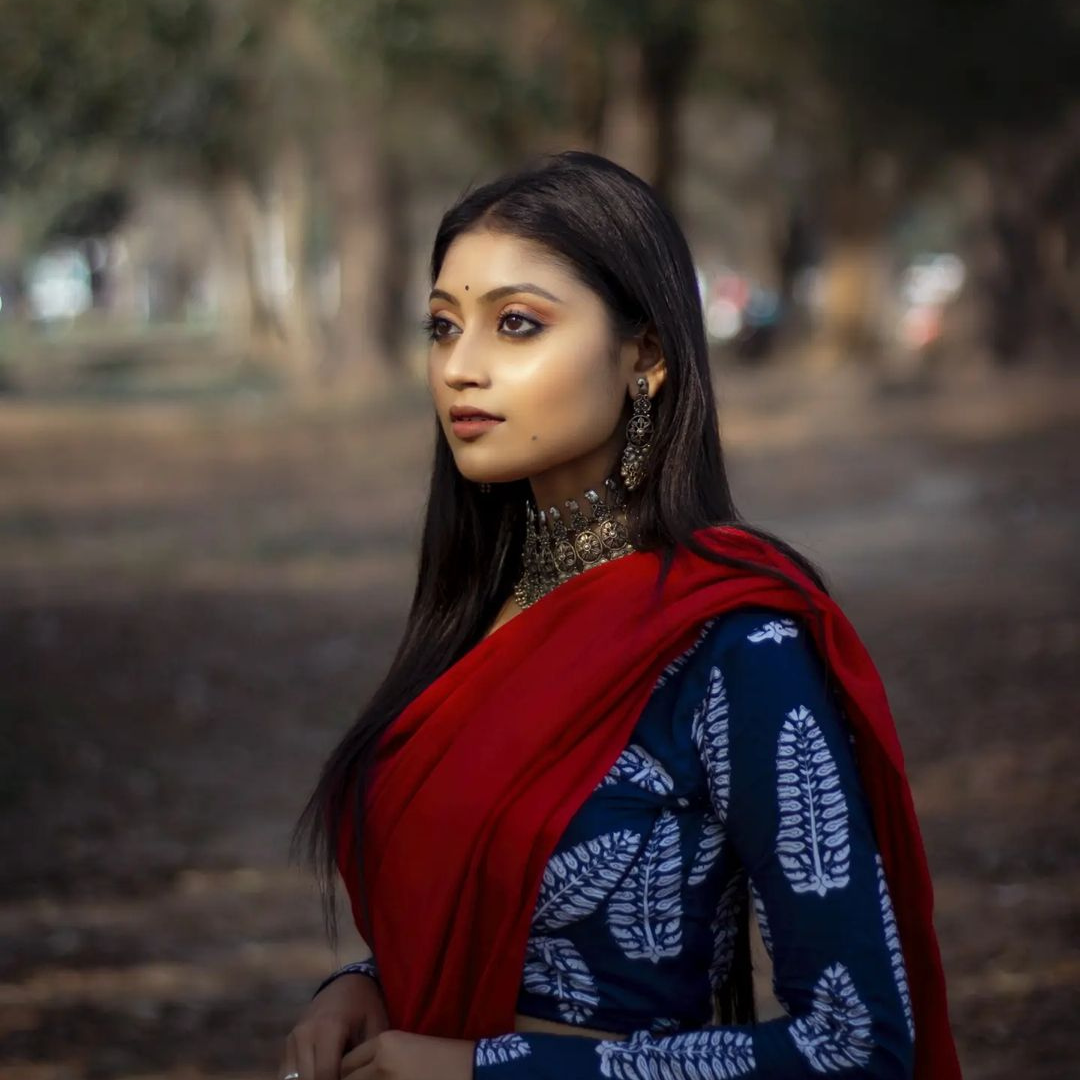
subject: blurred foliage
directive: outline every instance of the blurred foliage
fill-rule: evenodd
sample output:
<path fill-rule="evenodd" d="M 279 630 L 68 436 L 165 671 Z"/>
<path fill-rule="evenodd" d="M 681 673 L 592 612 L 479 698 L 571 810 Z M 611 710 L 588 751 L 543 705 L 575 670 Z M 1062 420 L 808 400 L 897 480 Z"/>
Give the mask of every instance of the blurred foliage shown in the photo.
<path fill-rule="evenodd" d="M 868 5 L 856 0 L 716 0 L 708 5 L 700 0 L 556 0 L 516 3 L 476 0 L 450 5 L 425 0 L 115 0 L 0 0 L 0 187 L 41 182 L 58 155 L 100 144 L 173 152 L 189 165 L 212 173 L 258 160 L 267 139 L 286 121 L 301 128 L 312 120 L 311 107 L 339 77 L 389 108 L 408 96 L 456 113 L 491 146 L 520 150 L 527 139 L 513 134 L 514 125 L 540 129 L 569 122 L 583 65 L 590 65 L 603 98 L 613 48 L 621 41 L 637 42 L 644 51 L 643 80 L 675 83 L 694 75 L 696 85 L 810 110 L 824 95 L 861 139 L 912 145 L 932 132 L 941 144 L 960 149 L 992 128 L 1049 123 L 1080 88 L 1077 8 L 1066 0 L 1029 4 L 1021 0 L 913 0 L 902 5 Z"/>
<path fill-rule="evenodd" d="M 643 175 L 675 205 L 688 152 L 681 118 L 689 101 L 758 110 L 775 123 L 774 154 L 750 187 L 772 186 L 794 205 L 810 207 L 825 251 L 831 239 L 880 237 L 917 192 L 929 190 L 961 155 L 985 167 L 1001 260 L 1011 265 L 987 295 L 1040 287 L 1034 236 L 1052 227 L 1059 264 L 1052 292 L 1065 298 L 1075 280 L 1078 149 L 1066 117 L 1080 96 L 1080 17 L 1070 0 L 920 0 L 880 6 L 849 0 L 465 0 L 452 5 L 421 0 L 0 0 L 0 185 L 4 220 L 17 220 L 23 250 L 36 250 L 58 235 L 106 233 L 122 221 L 139 190 L 163 180 L 206 192 L 232 250 L 234 285 L 246 272 L 253 299 L 232 304 L 285 341 L 314 317 L 311 296 L 302 312 L 274 314 L 249 265 L 257 256 L 259 215 L 286 213 L 290 250 L 307 263 L 339 250 L 343 304 L 355 305 L 380 286 L 392 294 L 355 315 L 361 324 L 378 323 L 390 353 L 407 273 L 407 207 L 419 187 L 436 194 L 492 167 L 509 167 L 537 150 L 576 145 L 605 153 Z M 375 355 L 374 341 L 356 336 L 333 347 L 341 355 Z M 1080 315 L 1062 298 L 1053 317 L 1071 325 Z"/>
<path fill-rule="evenodd" d="M 1051 123 L 1080 88 L 1080 27 L 1076 5 L 1063 0 L 1043 0 L 1035 5 L 1023 0 L 911 0 L 901 4 L 867 4 L 854 0 L 821 0 L 806 5 L 811 32 L 818 45 L 820 67 L 865 132 L 887 139 L 906 133 L 936 130 L 944 146 L 961 149 L 993 128 Z"/>

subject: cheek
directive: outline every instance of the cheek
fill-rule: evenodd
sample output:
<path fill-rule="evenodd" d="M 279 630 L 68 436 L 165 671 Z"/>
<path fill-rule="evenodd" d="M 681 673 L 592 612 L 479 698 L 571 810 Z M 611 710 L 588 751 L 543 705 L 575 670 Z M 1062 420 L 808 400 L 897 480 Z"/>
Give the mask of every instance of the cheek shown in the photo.
<path fill-rule="evenodd" d="M 429 349 L 426 366 L 426 377 L 429 391 L 434 400 L 438 401 L 447 389 L 441 373 L 442 366 L 436 357 L 433 349 Z"/>
<path fill-rule="evenodd" d="M 505 371 L 503 376 L 514 382 L 514 399 L 527 414 L 561 417 L 564 422 L 601 423 L 617 404 L 618 394 L 614 366 L 602 346 L 589 336 L 568 334 L 553 338 L 549 348 L 538 354 L 526 365 Z"/>
<path fill-rule="evenodd" d="M 587 452 L 609 436 L 619 416 L 617 391 L 609 381 L 600 378 L 582 379 L 580 372 L 575 377 L 549 378 L 529 385 L 516 400 L 514 434 L 522 446 L 535 452 L 563 455 Z"/>

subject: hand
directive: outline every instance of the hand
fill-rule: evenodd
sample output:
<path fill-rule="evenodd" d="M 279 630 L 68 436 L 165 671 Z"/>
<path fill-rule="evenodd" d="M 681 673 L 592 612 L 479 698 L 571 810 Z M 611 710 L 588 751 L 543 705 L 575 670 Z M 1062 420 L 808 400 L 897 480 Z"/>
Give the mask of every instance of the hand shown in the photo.
<path fill-rule="evenodd" d="M 387 1030 L 389 1026 L 384 999 L 378 983 L 367 975 L 350 973 L 336 978 L 316 995 L 286 1039 L 285 1053 L 277 1075 L 282 1078 L 291 1072 L 298 1072 L 302 1080 L 338 1080 L 343 1056 L 346 1050 Z"/>
<path fill-rule="evenodd" d="M 426 1036 L 392 1029 L 375 1035 L 348 1052 L 341 1061 L 340 1080 L 472 1080 L 475 1041 Z"/>

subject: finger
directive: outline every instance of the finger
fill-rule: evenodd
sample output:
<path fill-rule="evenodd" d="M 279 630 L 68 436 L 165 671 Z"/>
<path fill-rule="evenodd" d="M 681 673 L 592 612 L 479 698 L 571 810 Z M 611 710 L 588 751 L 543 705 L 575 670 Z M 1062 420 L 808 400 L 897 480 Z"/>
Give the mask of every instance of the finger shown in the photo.
<path fill-rule="evenodd" d="M 373 1010 L 369 1015 L 366 1022 L 366 1031 L 365 1038 L 371 1038 L 380 1033 L 389 1030 L 391 1026 L 386 1009 L 380 1006 L 377 1010 Z"/>
<path fill-rule="evenodd" d="M 295 1068 L 300 1074 L 300 1080 L 315 1080 L 315 1041 L 309 1037 L 302 1040 L 298 1039 L 296 1043 L 296 1052 L 297 1064 Z"/>
<path fill-rule="evenodd" d="M 350 1069 L 341 1073 L 339 1080 L 377 1080 L 378 1074 L 378 1067 L 373 1059 L 364 1065 L 354 1069 Z"/>
<path fill-rule="evenodd" d="M 340 1074 L 339 1080 L 375 1080 L 376 1076 L 376 1067 L 373 1062 L 369 1064 L 357 1069 L 344 1072 Z"/>
<path fill-rule="evenodd" d="M 296 1049 L 295 1036 L 291 1031 L 286 1040 L 286 1045 L 285 1054 L 278 1075 L 279 1079 L 288 1076 L 290 1073 L 299 1071 L 296 1062 Z"/>
<path fill-rule="evenodd" d="M 358 1069 L 374 1060 L 376 1049 L 375 1037 L 360 1043 L 341 1058 L 339 1070 L 339 1075 L 343 1075 L 350 1070 Z"/>
<path fill-rule="evenodd" d="M 345 1047 L 348 1040 L 348 1033 L 343 1027 L 337 1026 L 314 1044 L 314 1080 L 339 1080 L 340 1068 Z"/>

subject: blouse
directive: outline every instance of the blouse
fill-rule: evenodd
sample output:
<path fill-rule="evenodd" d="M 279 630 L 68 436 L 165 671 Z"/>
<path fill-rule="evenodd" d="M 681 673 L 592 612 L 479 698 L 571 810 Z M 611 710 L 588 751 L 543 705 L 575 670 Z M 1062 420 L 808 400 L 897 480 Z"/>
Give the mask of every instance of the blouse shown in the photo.
<path fill-rule="evenodd" d="M 533 913 L 516 1010 L 520 1014 L 622 1034 L 623 1039 L 514 1031 L 475 1041 L 474 1080 L 584 1080 L 595 1077 L 653 1080 L 717 1080 L 742 1076 L 789 1080 L 833 1074 L 877 1080 L 911 1080 L 914 1058 L 912 1009 L 897 926 L 846 717 L 804 621 L 765 607 L 743 607 L 705 621 L 696 640 L 661 672 L 623 751 L 572 818 L 545 868 Z M 773 991 L 785 1015 L 755 1024 L 713 1025 L 713 995 L 732 970 L 736 919 L 750 902 L 773 969 Z M 378 979 L 376 957 L 343 966 L 319 984 L 356 970 Z"/>

